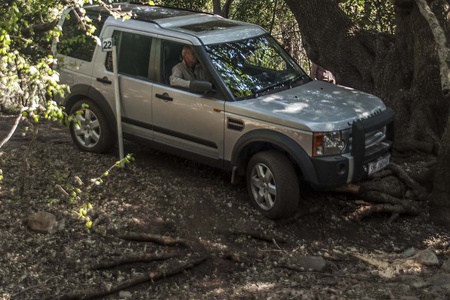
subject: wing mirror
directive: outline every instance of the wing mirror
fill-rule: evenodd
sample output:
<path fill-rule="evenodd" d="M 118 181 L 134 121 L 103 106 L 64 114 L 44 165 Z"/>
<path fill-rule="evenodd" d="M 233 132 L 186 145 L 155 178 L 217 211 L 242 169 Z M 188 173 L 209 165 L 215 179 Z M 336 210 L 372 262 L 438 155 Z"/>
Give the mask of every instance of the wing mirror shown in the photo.
<path fill-rule="evenodd" d="M 204 94 L 211 93 L 215 92 L 215 91 L 211 82 L 207 81 L 193 80 L 190 83 L 189 90 L 190 92 L 198 94 Z"/>

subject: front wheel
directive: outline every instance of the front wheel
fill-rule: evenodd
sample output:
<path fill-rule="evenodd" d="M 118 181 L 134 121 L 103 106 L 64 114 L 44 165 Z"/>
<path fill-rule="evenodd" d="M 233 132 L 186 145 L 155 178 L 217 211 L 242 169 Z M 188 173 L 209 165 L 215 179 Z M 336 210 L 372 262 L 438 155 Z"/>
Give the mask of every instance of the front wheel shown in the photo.
<path fill-rule="evenodd" d="M 91 152 L 104 153 L 110 151 L 115 142 L 115 136 L 108 123 L 104 114 L 98 106 L 90 99 L 83 99 L 75 103 L 70 112 L 76 119 L 70 123 L 70 133 L 75 144 L 82 150 Z"/>
<path fill-rule="evenodd" d="M 264 151 L 256 154 L 251 158 L 247 167 L 246 178 L 247 176 L 247 186 L 251 201 L 254 206 L 267 217 L 271 219 L 277 219 L 290 216 L 297 210 L 299 199 L 299 184 L 297 175 L 292 164 L 286 156 L 276 151 Z"/>

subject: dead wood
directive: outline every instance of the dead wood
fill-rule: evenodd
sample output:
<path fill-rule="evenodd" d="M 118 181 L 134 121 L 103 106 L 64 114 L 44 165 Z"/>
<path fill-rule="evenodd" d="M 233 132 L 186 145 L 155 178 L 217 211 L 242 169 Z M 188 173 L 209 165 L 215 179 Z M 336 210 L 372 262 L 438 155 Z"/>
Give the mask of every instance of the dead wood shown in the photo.
<path fill-rule="evenodd" d="M 184 246 L 189 247 L 189 242 L 183 239 L 173 238 L 168 236 L 164 236 L 149 234 L 132 233 L 128 233 L 126 234 L 125 234 L 117 236 L 121 239 L 132 241 L 145 242 L 152 242 L 160 245 L 167 246 Z"/>
<path fill-rule="evenodd" d="M 120 291 L 145 282 L 153 282 L 170 277 L 176 275 L 193 268 L 198 265 L 206 261 L 209 258 L 206 256 L 202 256 L 188 262 L 180 264 L 166 271 L 158 271 L 152 272 L 142 275 L 136 276 L 129 280 L 125 281 L 118 285 L 107 289 L 99 290 L 95 289 L 91 290 L 82 290 L 78 291 L 73 294 L 66 295 L 60 298 L 65 300 L 74 299 L 91 299 L 103 297 L 116 293 Z"/>
<path fill-rule="evenodd" d="M 113 261 L 109 261 L 101 262 L 97 264 L 90 267 L 90 269 L 94 270 L 98 270 L 112 268 L 122 265 L 127 264 L 139 262 L 147 262 L 167 260 L 178 256 L 178 254 L 172 253 L 157 255 L 149 253 L 144 254 L 127 256 Z"/>

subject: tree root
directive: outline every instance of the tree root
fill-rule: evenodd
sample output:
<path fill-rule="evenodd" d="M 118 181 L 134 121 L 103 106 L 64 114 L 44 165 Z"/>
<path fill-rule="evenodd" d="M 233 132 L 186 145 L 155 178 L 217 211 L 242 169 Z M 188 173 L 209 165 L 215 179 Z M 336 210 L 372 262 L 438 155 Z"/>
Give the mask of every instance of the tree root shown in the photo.
<path fill-rule="evenodd" d="M 101 290 L 81 290 L 69 295 L 65 295 L 60 299 L 90 299 L 104 297 L 116 293 L 120 291 L 145 282 L 153 282 L 170 277 L 176 275 L 193 268 L 198 265 L 206 261 L 209 258 L 206 256 L 202 256 L 188 262 L 181 264 L 170 269 L 166 271 L 160 271 L 152 272 L 142 275 L 136 276 L 116 286 L 109 288 L 105 288 Z"/>
<path fill-rule="evenodd" d="M 116 267 L 121 265 L 139 262 L 145 262 L 158 261 L 167 260 L 178 256 L 178 254 L 171 253 L 167 254 L 156 255 L 148 253 L 144 254 L 127 256 L 119 259 L 118 260 L 102 262 L 95 265 L 89 267 L 90 269 L 95 270 L 107 269 Z"/>
<path fill-rule="evenodd" d="M 417 196 L 420 200 L 424 200 L 424 198 L 426 194 L 426 189 L 419 184 L 408 175 L 399 165 L 392 163 L 391 162 L 388 166 L 389 169 L 392 170 L 395 175 L 408 187 L 415 192 Z"/>
<path fill-rule="evenodd" d="M 362 206 L 347 217 L 348 220 L 359 221 L 375 213 L 390 213 L 391 216 L 388 222 L 391 223 L 398 218 L 401 214 L 414 215 L 419 215 L 421 211 L 420 205 L 428 196 L 426 189 L 409 176 L 398 164 L 390 163 L 385 170 L 380 171 L 371 180 L 358 184 L 350 184 L 336 191 L 351 193 L 364 201 L 358 199 L 356 203 Z"/>
<path fill-rule="evenodd" d="M 160 245 L 167 246 L 183 246 L 190 247 L 189 242 L 183 239 L 174 238 L 166 236 L 162 236 L 150 234 L 131 233 L 127 233 L 127 234 L 117 236 L 121 239 L 132 241 L 145 242 L 152 242 Z"/>

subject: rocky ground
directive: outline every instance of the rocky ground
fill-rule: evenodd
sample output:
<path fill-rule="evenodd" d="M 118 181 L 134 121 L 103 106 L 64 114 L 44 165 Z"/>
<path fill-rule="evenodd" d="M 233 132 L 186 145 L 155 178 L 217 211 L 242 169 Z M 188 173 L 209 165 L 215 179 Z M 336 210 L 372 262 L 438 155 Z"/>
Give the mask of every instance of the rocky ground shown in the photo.
<path fill-rule="evenodd" d="M 274 221 L 265 218 L 248 204 L 245 185 L 230 185 L 230 174 L 128 142 L 124 144 L 126 153 L 133 153 L 136 160 L 122 169 L 113 168 L 98 186 L 90 181 L 100 176 L 117 162 L 117 153 L 103 155 L 81 152 L 73 146 L 67 127 L 43 122 L 26 163 L 24 158 L 31 140 L 31 134 L 23 136 L 24 126 L 20 127 L 11 140 L 0 149 L 0 167 L 4 178 L 0 185 L 0 299 L 82 299 L 86 298 L 121 299 L 448 299 L 450 295 L 450 233 L 448 229 L 433 226 L 427 219 L 427 204 L 423 202 L 423 213 L 415 217 L 401 216 L 389 225 L 389 215 L 375 215 L 356 223 L 348 218 L 358 207 L 354 199 L 344 194 L 322 193 L 304 190 L 298 214 L 288 220 Z M 0 144 L 14 122 L 14 117 L 0 114 Z M 89 230 L 86 222 L 93 222 Z M 70 197 L 73 191 L 78 197 Z"/>

